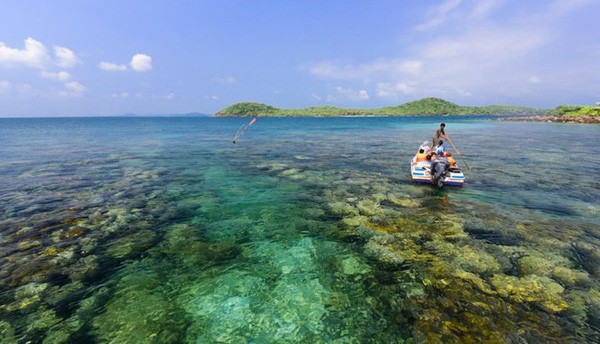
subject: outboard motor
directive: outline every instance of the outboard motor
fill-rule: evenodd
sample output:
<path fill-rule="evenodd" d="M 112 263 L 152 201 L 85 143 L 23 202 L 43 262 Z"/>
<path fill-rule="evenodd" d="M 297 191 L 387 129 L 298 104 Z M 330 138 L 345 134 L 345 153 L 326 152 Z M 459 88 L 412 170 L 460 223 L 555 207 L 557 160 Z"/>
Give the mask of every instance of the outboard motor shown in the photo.
<path fill-rule="evenodd" d="M 432 184 L 440 188 L 442 188 L 445 177 L 450 165 L 448 160 L 444 157 L 440 157 L 431 163 L 431 174 L 432 178 L 431 180 Z"/>

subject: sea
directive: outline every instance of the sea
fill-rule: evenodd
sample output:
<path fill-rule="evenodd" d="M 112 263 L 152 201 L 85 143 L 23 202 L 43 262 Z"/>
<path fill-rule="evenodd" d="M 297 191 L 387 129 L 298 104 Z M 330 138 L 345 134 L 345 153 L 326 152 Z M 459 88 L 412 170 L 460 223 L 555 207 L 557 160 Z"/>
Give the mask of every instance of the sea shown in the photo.
<path fill-rule="evenodd" d="M 233 136 L 250 118 L 174 117 L 0 118 L 0 343 L 454 343 L 477 342 L 522 343 L 600 343 L 600 153 L 600 127 L 596 125 L 509 122 L 493 117 L 403 117 L 260 118 L 233 144 Z M 459 151 L 446 142 L 466 177 L 465 186 L 436 188 L 411 182 L 409 162 L 422 142 L 429 141 L 441 122 L 446 122 L 446 131 Z"/>

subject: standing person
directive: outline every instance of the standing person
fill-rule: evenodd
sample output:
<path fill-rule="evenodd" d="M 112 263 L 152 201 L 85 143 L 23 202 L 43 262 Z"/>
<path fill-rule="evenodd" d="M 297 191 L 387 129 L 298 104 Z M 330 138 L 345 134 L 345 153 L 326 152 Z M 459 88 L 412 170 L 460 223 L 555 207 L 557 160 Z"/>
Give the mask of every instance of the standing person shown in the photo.
<path fill-rule="evenodd" d="M 439 129 L 434 133 L 433 138 L 433 147 L 437 146 L 441 138 L 443 138 L 448 141 L 449 140 L 444 130 L 445 128 L 445 123 L 441 123 Z"/>

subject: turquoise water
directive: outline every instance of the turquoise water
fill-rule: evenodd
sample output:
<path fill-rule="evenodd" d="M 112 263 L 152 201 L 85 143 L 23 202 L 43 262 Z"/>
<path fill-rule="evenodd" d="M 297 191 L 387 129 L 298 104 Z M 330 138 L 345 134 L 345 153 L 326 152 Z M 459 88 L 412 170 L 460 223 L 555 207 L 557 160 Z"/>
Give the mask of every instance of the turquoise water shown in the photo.
<path fill-rule="evenodd" d="M 600 142 L 597 125 L 498 122 L 484 118 L 412 117 L 404 118 L 261 118 L 235 145 L 230 141 L 239 127 L 249 119 L 175 118 L 0 119 L 0 298 L 0 342 L 66 343 L 71 342 L 125 343 L 416 342 L 599 342 L 600 334 L 600 157 L 592 151 Z M 440 189 L 411 184 L 408 163 L 418 145 L 429 138 L 441 120 L 468 162 L 465 187 Z"/>

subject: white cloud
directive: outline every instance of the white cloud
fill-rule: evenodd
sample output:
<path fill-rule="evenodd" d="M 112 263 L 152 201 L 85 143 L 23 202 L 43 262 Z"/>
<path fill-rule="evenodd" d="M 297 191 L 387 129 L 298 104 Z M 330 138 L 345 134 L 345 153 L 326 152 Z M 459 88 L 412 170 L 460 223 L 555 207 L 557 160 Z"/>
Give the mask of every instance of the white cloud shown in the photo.
<path fill-rule="evenodd" d="M 8 81 L 0 81 L 0 94 L 4 93 L 8 93 L 11 89 L 12 87 L 12 83 Z"/>
<path fill-rule="evenodd" d="M 40 93 L 32 87 L 30 84 L 24 83 L 26 84 L 19 84 L 14 87 L 17 92 L 17 93 L 27 95 L 35 95 Z"/>
<path fill-rule="evenodd" d="M 365 63 L 357 65 L 349 64 L 341 65 L 331 61 L 325 61 L 315 64 L 309 69 L 310 73 L 317 76 L 345 80 L 356 79 L 368 81 L 379 74 L 386 74 L 390 72 L 399 73 L 404 73 L 413 75 L 419 73 L 423 65 L 422 61 L 415 59 L 391 59 L 381 58 L 369 63 Z"/>
<path fill-rule="evenodd" d="M 502 5 L 505 0 L 478 0 L 472 10 L 470 14 L 470 18 L 477 19 L 482 19 L 486 17 L 496 8 Z"/>
<path fill-rule="evenodd" d="M 369 95 L 367 91 L 365 90 L 358 90 L 358 91 L 351 89 L 346 88 L 339 86 L 335 87 L 337 93 L 347 99 L 354 101 L 362 101 L 367 100 L 369 99 Z"/>
<path fill-rule="evenodd" d="M 8 67 L 21 66 L 43 69 L 50 63 L 50 57 L 47 48 L 40 42 L 30 37 L 25 40 L 24 49 L 9 48 L 5 43 L 0 42 L 0 64 Z"/>
<path fill-rule="evenodd" d="M 64 68 L 69 68 L 75 66 L 79 61 L 77 57 L 73 51 L 69 49 L 64 47 L 54 46 L 54 52 L 57 60 L 56 62 L 59 67 Z"/>
<path fill-rule="evenodd" d="M 567 63 L 566 56 L 558 56 L 567 52 L 564 39 L 579 32 L 573 31 L 564 32 L 568 22 L 579 11 L 585 10 L 582 6 L 593 3 L 589 0 L 559 0 L 536 6 L 533 14 L 530 4 L 509 2 L 504 0 L 460 1 L 449 0 L 431 10 L 422 24 L 415 26 L 412 35 L 407 39 L 397 57 L 377 58 L 361 63 L 344 62 L 329 60 L 316 63 L 307 71 L 314 76 L 331 80 L 360 81 L 364 90 L 371 90 L 377 97 L 390 98 L 443 95 L 452 98 L 470 97 L 479 101 L 522 98 L 528 99 L 534 95 L 529 85 L 543 83 L 547 89 L 562 90 L 569 84 L 584 84 L 583 80 L 591 81 L 599 69 L 593 57 L 600 46 L 588 39 L 587 49 L 580 48 L 583 37 L 576 36 L 573 45 L 581 54 L 571 54 Z M 532 68 L 541 74 L 530 77 Z M 589 93 L 589 86 L 581 91 Z M 593 85 L 600 86 L 596 80 Z"/>
<path fill-rule="evenodd" d="M 130 96 L 128 92 L 122 92 L 118 94 L 112 94 L 111 97 L 116 98 L 129 98 Z"/>
<path fill-rule="evenodd" d="M 152 59 L 150 56 L 143 54 L 137 54 L 133 56 L 131 60 L 130 65 L 132 69 L 139 72 L 143 72 L 148 71 L 152 69 Z"/>
<path fill-rule="evenodd" d="M 172 92 L 165 95 L 160 95 L 152 96 L 152 98 L 157 99 L 161 99 L 172 100 L 176 98 L 176 94 Z"/>
<path fill-rule="evenodd" d="M 541 79 L 537 76 L 533 75 L 535 76 L 532 76 L 528 79 L 529 83 L 536 84 L 537 84 L 541 82 Z"/>
<path fill-rule="evenodd" d="M 212 80 L 215 82 L 223 84 L 237 84 L 238 82 L 238 81 L 235 77 L 231 76 L 227 76 L 223 77 L 214 77 Z"/>
<path fill-rule="evenodd" d="M 0 42 L 0 64 L 9 67 L 16 67 L 21 66 L 45 70 L 54 66 L 58 66 L 62 68 L 70 68 L 80 62 L 74 52 L 68 48 L 56 46 L 54 48 L 54 60 L 50 55 L 46 46 L 42 43 L 30 37 L 24 40 L 24 48 L 22 49 L 8 47 L 5 43 Z"/>
<path fill-rule="evenodd" d="M 63 82 L 68 81 L 71 77 L 69 73 L 65 71 L 55 72 L 51 72 L 43 71 L 42 70 L 41 75 L 43 78 L 50 79 Z"/>
<path fill-rule="evenodd" d="M 419 25 L 415 29 L 418 31 L 426 31 L 434 29 L 438 27 L 443 24 L 447 20 L 447 16 L 456 8 L 462 3 L 462 0 L 446 0 L 441 4 L 432 8 L 430 11 L 429 20 Z"/>
<path fill-rule="evenodd" d="M 114 63 L 106 62 L 103 61 L 99 63 L 97 67 L 102 70 L 107 71 L 125 71 L 127 70 L 127 66 L 125 65 L 119 65 Z"/>
<path fill-rule="evenodd" d="M 388 82 L 381 82 L 377 84 L 376 91 L 376 96 L 383 98 L 397 98 L 401 96 L 408 95 L 414 92 L 415 90 L 414 84 L 409 83 L 405 82 L 392 83 Z"/>
<path fill-rule="evenodd" d="M 66 90 L 59 93 L 61 96 L 70 97 L 80 97 L 84 94 L 87 89 L 87 88 L 78 82 L 74 81 L 65 84 L 65 88 Z"/>
<path fill-rule="evenodd" d="M 143 54 L 137 54 L 132 57 L 129 66 L 125 64 L 119 64 L 108 62 L 103 61 L 99 63 L 97 67 L 102 70 L 107 71 L 127 71 L 131 67 L 132 70 L 139 72 L 143 72 L 148 71 L 152 69 L 152 59 L 150 56 Z"/>

